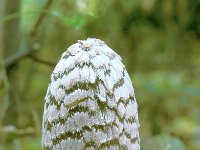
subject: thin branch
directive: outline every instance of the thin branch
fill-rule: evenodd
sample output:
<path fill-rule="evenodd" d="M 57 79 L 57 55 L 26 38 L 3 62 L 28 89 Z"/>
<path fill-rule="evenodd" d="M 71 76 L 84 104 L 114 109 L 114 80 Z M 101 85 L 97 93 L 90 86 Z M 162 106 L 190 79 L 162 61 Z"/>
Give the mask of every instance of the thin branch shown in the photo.
<path fill-rule="evenodd" d="M 37 57 L 33 55 L 29 55 L 30 58 L 35 61 L 49 66 L 54 67 L 55 67 L 56 63 L 55 62 L 51 62 Z"/>
<path fill-rule="evenodd" d="M 21 50 L 12 55 L 5 59 L 5 65 L 6 67 L 26 57 L 32 54 L 35 49 L 33 48 L 28 48 L 24 50 Z M 48 0 L 44 6 L 43 9 L 43 11 L 41 11 L 37 20 L 36 21 L 32 31 L 31 30 L 30 34 L 32 38 L 37 35 L 37 33 L 38 29 L 42 22 L 45 16 L 45 15 L 44 11 L 48 9 L 52 3 L 53 0 Z"/>
<path fill-rule="evenodd" d="M 13 126 L 3 126 L 5 127 L 1 127 L 0 130 L 1 134 L 0 137 L 3 139 L 13 139 L 21 137 L 30 136 L 35 136 L 37 133 L 35 129 L 31 127 L 24 129 L 18 129 Z"/>
<path fill-rule="evenodd" d="M 44 11 L 47 10 L 48 10 L 48 9 L 52 3 L 53 0 L 48 0 L 44 6 L 43 9 L 44 10 L 40 12 L 42 13 L 40 13 L 38 18 L 35 23 L 33 29 L 30 34 L 32 35 L 30 36 L 36 36 L 37 32 L 37 31 L 45 16 L 45 15 Z"/>
<path fill-rule="evenodd" d="M 35 50 L 33 49 L 30 50 L 26 49 L 25 50 L 21 50 L 10 56 L 5 59 L 5 66 L 7 67 L 12 64 L 28 56 L 29 54 L 30 56 L 30 52 L 31 53 Z"/>

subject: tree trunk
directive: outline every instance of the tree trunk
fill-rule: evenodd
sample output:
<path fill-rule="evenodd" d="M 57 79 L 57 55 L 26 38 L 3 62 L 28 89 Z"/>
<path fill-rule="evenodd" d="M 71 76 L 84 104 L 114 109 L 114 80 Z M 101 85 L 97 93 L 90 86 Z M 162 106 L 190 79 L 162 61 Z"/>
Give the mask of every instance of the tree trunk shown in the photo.
<path fill-rule="evenodd" d="M 4 59 L 3 58 L 3 25 L 0 21 L 0 60 Z M 4 14 L 4 7 L 5 3 L 4 5 L 5 1 L 6 0 L 1 0 L 0 3 L 0 18 L 3 18 Z"/>
<path fill-rule="evenodd" d="M 20 17 L 18 17 L 11 20 L 9 20 L 3 23 L 2 32 L 1 31 L 2 36 L 1 43 L 2 41 L 1 47 L 1 51 L 3 58 L 5 58 L 11 55 L 15 52 L 19 50 L 20 42 Z M 5 121 L 6 124 L 11 124 L 16 125 L 17 121 L 18 113 L 17 108 L 18 110 L 19 96 L 18 98 L 19 92 L 19 87 L 17 69 L 17 64 L 15 63 L 13 64 L 12 64 L 6 68 L 9 82 L 10 86 L 10 103 Z M 2 7 L 4 6 L 4 10 L 3 14 L 4 16 L 19 12 L 20 10 L 20 0 L 13 0 L 15 1 L 10 0 L 3 0 L 2 2 L 4 1 L 4 5 L 1 6 Z"/>

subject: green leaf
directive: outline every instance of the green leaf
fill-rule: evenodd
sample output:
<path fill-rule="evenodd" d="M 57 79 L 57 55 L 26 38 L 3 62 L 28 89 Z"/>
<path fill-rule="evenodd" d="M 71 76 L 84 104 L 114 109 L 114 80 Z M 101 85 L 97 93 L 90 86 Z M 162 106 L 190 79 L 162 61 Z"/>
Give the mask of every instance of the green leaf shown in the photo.
<path fill-rule="evenodd" d="M 60 13 L 56 11 L 50 11 L 49 14 L 56 17 L 66 25 L 73 27 L 75 27 L 79 28 L 83 26 L 84 24 L 85 26 L 86 21 L 86 17 L 80 16 L 81 15 L 76 15 L 71 18 L 69 18 Z"/>
<path fill-rule="evenodd" d="M 42 12 L 43 13 L 47 14 L 47 15 L 56 17 L 58 20 L 59 21 L 65 24 L 66 25 L 73 27 L 79 28 L 85 25 L 85 24 L 87 20 L 88 16 L 75 15 L 72 17 L 71 18 L 67 17 L 59 12 L 58 11 L 40 10 L 35 10 L 37 11 L 29 12 L 25 12 L 23 13 L 19 12 L 4 16 L 5 17 L 0 18 L 0 23 L 2 23 L 19 17 L 29 15 L 38 14 Z"/>

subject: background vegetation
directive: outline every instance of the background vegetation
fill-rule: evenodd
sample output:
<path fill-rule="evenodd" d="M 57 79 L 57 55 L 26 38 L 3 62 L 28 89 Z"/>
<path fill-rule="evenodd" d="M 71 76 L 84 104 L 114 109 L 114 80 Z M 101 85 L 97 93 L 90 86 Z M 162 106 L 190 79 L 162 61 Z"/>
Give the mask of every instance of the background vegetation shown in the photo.
<path fill-rule="evenodd" d="M 139 117 L 141 126 L 140 131 L 142 150 L 196 150 L 200 149 L 200 79 L 200 0 L 59 0 L 55 1 L 51 0 L 0 0 L 0 96 L 0 149 L 33 150 L 41 149 L 40 142 L 40 136 L 41 122 L 43 110 L 44 98 L 48 84 L 50 81 L 50 75 L 55 65 L 66 48 L 80 39 L 85 39 L 88 37 L 95 37 L 104 41 L 112 48 L 121 55 L 133 82 L 139 107 Z"/>

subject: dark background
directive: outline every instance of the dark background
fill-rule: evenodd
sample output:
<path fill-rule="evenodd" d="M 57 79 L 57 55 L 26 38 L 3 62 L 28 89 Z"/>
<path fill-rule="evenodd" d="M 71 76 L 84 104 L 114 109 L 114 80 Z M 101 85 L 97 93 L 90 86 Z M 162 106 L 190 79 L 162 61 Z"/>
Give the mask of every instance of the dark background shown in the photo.
<path fill-rule="evenodd" d="M 0 72 L 0 150 L 8 149 L 25 150 L 36 150 L 41 149 L 40 143 L 41 139 L 41 123 L 43 110 L 44 100 L 51 73 L 62 54 L 70 45 L 88 37 L 94 37 L 103 40 L 123 58 L 123 62 L 126 66 L 133 83 L 139 108 L 140 129 L 141 143 L 142 150 L 200 150 L 200 75 L 200 0 L 20 0 L 0 0 L 0 60 L 1 61 Z"/>

